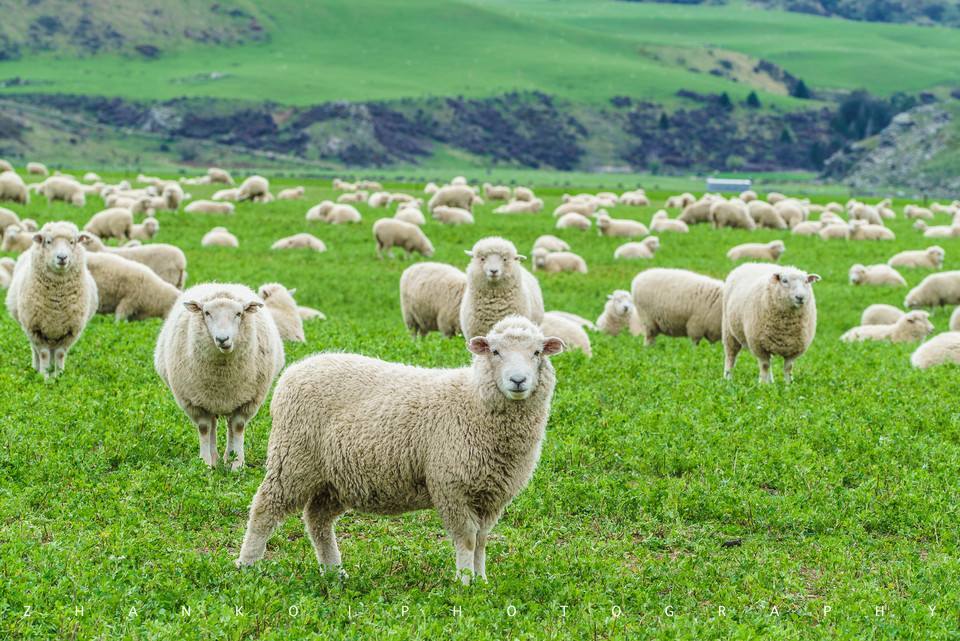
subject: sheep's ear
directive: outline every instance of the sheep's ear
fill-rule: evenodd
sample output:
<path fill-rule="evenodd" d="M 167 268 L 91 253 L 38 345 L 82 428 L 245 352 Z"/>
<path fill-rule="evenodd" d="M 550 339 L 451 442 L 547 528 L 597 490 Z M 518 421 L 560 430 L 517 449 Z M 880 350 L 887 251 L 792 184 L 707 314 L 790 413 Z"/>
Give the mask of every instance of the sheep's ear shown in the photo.
<path fill-rule="evenodd" d="M 34 234 L 32 238 L 34 243 L 38 244 L 38 245 L 42 244 L 44 240 L 44 235 L 40 232 L 38 232 Z"/>
<path fill-rule="evenodd" d="M 259 311 L 264 305 L 261 301 L 249 301 L 244 308 L 244 313 L 255 313 Z"/>
<path fill-rule="evenodd" d="M 807 282 L 811 284 L 821 280 L 821 277 L 817 274 L 809 274 L 807 277 Z"/>
<path fill-rule="evenodd" d="M 77 240 L 81 243 L 85 244 L 91 241 L 93 236 L 86 232 L 82 232 L 78 234 Z"/>
<path fill-rule="evenodd" d="M 202 306 L 198 302 L 194 301 L 185 301 L 183 304 L 186 309 L 191 312 L 196 313 L 202 313 Z"/>
<path fill-rule="evenodd" d="M 469 340 L 467 346 L 469 351 L 477 355 L 484 355 L 489 354 L 491 350 L 488 339 L 480 335 Z"/>
<path fill-rule="evenodd" d="M 773 273 L 771 277 L 771 283 L 778 283 L 780 279 L 781 274 L 779 273 Z"/>
<path fill-rule="evenodd" d="M 464 250 L 464 252 L 467 256 L 472 257 L 474 255 L 472 250 Z"/>
<path fill-rule="evenodd" d="M 561 352 L 564 350 L 565 346 L 564 342 L 559 337 L 547 337 L 544 341 L 542 349 L 542 356 L 550 356 Z"/>
<path fill-rule="evenodd" d="M 527 257 L 524 255 L 517 254 L 516 259 L 518 262 L 522 262 L 527 260 Z"/>

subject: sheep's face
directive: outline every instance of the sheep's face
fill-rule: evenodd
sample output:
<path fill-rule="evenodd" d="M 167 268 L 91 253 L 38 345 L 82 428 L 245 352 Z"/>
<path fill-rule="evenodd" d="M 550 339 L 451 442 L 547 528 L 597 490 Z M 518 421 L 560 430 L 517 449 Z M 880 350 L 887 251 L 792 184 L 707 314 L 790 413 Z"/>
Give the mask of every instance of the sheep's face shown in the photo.
<path fill-rule="evenodd" d="M 928 249 L 928 253 L 931 258 L 935 264 L 942 267 L 945 256 L 945 251 L 937 245 Z"/>
<path fill-rule="evenodd" d="M 543 269 L 546 267 L 546 263 L 548 252 L 542 249 L 538 249 L 533 252 L 533 264 L 536 269 Z"/>
<path fill-rule="evenodd" d="M 633 311 L 634 307 L 634 303 L 629 292 L 622 290 L 618 290 L 608 296 L 608 301 L 607 306 L 615 316 L 621 317 L 625 317 Z"/>
<path fill-rule="evenodd" d="M 499 391 L 508 399 L 518 401 L 529 398 L 536 390 L 539 384 L 542 365 L 547 362 L 546 358 L 563 350 L 564 346 L 562 339 L 554 337 L 544 337 L 537 327 L 527 319 L 512 315 L 499 322 L 486 337 L 473 337 L 468 344 L 468 349 L 484 362 Z"/>
<path fill-rule="evenodd" d="M 156 218 L 148 217 L 144 222 L 144 227 L 148 234 L 152 237 L 159 231 L 159 223 Z"/>
<path fill-rule="evenodd" d="M 654 251 L 654 252 L 658 250 L 660 246 L 660 242 L 658 237 L 653 236 L 647 238 L 643 241 L 647 246 L 649 250 Z"/>
<path fill-rule="evenodd" d="M 909 328 L 911 335 L 922 338 L 927 336 L 933 331 L 934 327 L 929 320 L 929 313 L 925 311 L 911 311 L 902 317 L 899 322 L 904 324 Z"/>
<path fill-rule="evenodd" d="M 864 266 L 858 264 L 851 267 L 848 273 L 849 280 L 850 284 L 856 285 L 860 283 L 863 279 L 866 273 L 866 270 Z"/>
<path fill-rule="evenodd" d="M 471 251 L 464 252 L 471 257 L 471 270 L 481 273 L 488 282 L 496 283 L 507 278 L 513 274 L 515 264 L 525 260 L 525 256 L 519 255 L 512 245 L 500 244 L 493 248 L 476 247 Z"/>
<path fill-rule="evenodd" d="M 813 299 L 812 283 L 820 280 L 820 276 L 816 274 L 807 274 L 801 271 L 792 269 L 775 273 L 771 279 L 773 285 L 793 308 L 802 308 Z"/>
<path fill-rule="evenodd" d="M 183 304 L 188 311 L 200 315 L 212 340 L 219 351 L 223 353 L 230 353 L 235 348 L 243 319 L 245 315 L 258 312 L 263 305 L 258 299 L 244 303 L 228 298 L 217 298 L 202 303 L 195 301 L 187 301 Z"/>
<path fill-rule="evenodd" d="M 771 253 L 775 258 L 779 258 L 786 250 L 785 245 L 782 241 L 777 240 L 770 243 L 769 248 L 770 246 Z"/>
<path fill-rule="evenodd" d="M 83 258 L 83 250 L 80 243 L 86 240 L 87 233 L 79 233 L 76 227 L 71 224 L 55 223 L 46 225 L 39 231 L 34 234 L 33 239 L 38 251 L 49 268 L 55 272 L 63 272 L 69 270 L 73 266 L 82 262 Z"/>

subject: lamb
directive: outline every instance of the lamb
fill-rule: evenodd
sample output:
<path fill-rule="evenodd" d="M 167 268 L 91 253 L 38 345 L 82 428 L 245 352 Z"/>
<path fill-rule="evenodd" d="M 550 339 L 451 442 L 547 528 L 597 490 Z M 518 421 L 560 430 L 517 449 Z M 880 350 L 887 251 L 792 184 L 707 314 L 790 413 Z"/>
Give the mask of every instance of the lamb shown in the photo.
<path fill-rule="evenodd" d="M 420 209 L 413 207 L 401 207 L 394 215 L 394 219 L 419 226 L 422 226 L 426 224 L 426 220 Z"/>
<path fill-rule="evenodd" d="M 302 319 L 298 305 L 293 297 L 297 289 L 289 289 L 278 283 L 263 284 L 259 289 L 258 294 L 265 304 L 266 309 L 274 321 L 280 337 L 283 341 L 300 342 L 306 342 Z"/>
<path fill-rule="evenodd" d="M 385 251 L 389 256 L 393 247 L 399 247 L 404 251 L 406 259 L 410 257 L 412 253 L 416 252 L 426 257 L 432 257 L 435 249 L 429 239 L 417 225 L 392 218 L 384 218 L 375 222 L 372 229 L 376 245 L 377 256 L 382 259 Z"/>
<path fill-rule="evenodd" d="M 465 252 L 471 259 L 466 271 L 467 283 L 460 311 L 460 323 L 464 336 L 484 336 L 500 320 L 512 314 L 522 315 L 538 325 L 542 320 L 544 310 L 543 299 L 538 280 L 519 264 L 525 257 L 517 254 L 516 248 L 510 241 L 497 237 L 488 237 L 480 240 L 469 250 Z"/>
<path fill-rule="evenodd" d="M 464 208 L 444 206 L 437 206 L 432 209 L 432 217 L 442 223 L 450 225 L 474 224 L 474 218 L 470 211 Z"/>
<path fill-rule="evenodd" d="M 239 188 L 239 201 L 256 200 L 261 200 L 267 197 L 269 193 L 269 181 L 263 177 L 256 174 L 245 179 L 241 184 Z"/>
<path fill-rule="evenodd" d="M 484 196 L 487 200 L 509 200 L 511 195 L 511 191 L 510 187 L 502 185 L 497 185 L 495 186 L 487 182 L 482 185 Z"/>
<path fill-rule="evenodd" d="M 211 198 L 215 201 L 230 201 L 235 202 L 239 200 L 239 189 L 235 188 L 229 188 L 216 191 Z"/>
<path fill-rule="evenodd" d="M 21 177 L 13 171 L 5 171 L 0 174 L 0 201 L 10 201 L 22 204 L 29 204 L 29 192 L 26 185 Z"/>
<path fill-rule="evenodd" d="M 870 224 L 860 220 L 855 220 L 850 223 L 850 238 L 853 240 L 895 240 L 895 234 L 890 230 L 882 225 Z"/>
<path fill-rule="evenodd" d="M 821 229 L 819 233 L 820 238 L 824 240 L 838 239 L 849 240 L 851 228 L 846 224 L 828 224 Z"/>
<path fill-rule="evenodd" d="M 861 264 L 855 264 L 850 269 L 848 274 L 850 284 L 855 285 L 893 286 L 895 287 L 906 286 L 908 282 L 893 268 L 884 264 L 865 266 Z"/>
<path fill-rule="evenodd" d="M 159 231 L 159 223 L 157 219 L 153 217 L 147 217 L 142 224 L 132 224 L 129 233 L 130 238 L 145 241 L 153 239 Z"/>
<path fill-rule="evenodd" d="M 213 183 L 233 185 L 234 181 L 229 172 L 223 169 L 215 167 L 209 167 L 207 173 L 209 178 L 209 182 Z"/>
<path fill-rule="evenodd" d="M 205 247 L 211 246 L 234 247 L 238 247 L 239 243 L 237 237 L 231 233 L 224 227 L 214 227 L 204 235 L 201 241 L 201 245 Z"/>
<path fill-rule="evenodd" d="M 549 357 L 564 349 L 561 339 L 546 336 L 529 320 L 512 316 L 499 322 L 488 335 L 471 338 L 467 348 L 475 355 L 471 367 L 448 370 L 418 368 L 347 354 L 319 354 L 289 367 L 279 381 L 271 406 L 272 420 L 265 477 L 253 500 L 237 566 L 250 566 L 263 556 L 267 540 L 285 517 L 303 508 L 305 525 L 322 568 L 336 568 L 342 564 L 333 527 L 336 518 L 348 509 L 393 514 L 435 506 L 455 546 L 458 579 L 468 584 L 473 576 L 486 580 L 485 547 L 487 538 L 506 506 L 527 484 L 538 462 L 556 379 Z"/>
<path fill-rule="evenodd" d="M 231 202 L 204 200 L 197 200 L 188 204 L 184 209 L 185 213 L 215 214 L 228 215 L 234 214 L 235 208 L 234 204 Z"/>
<path fill-rule="evenodd" d="M 141 246 L 129 246 L 114 248 L 105 246 L 99 238 L 92 234 L 87 234 L 86 238 L 81 241 L 88 252 L 108 252 L 144 265 L 148 267 L 164 281 L 179 289 L 184 287 L 187 276 L 186 268 L 187 264 L 185 253 L 174 245 L 159 243 Z"/>
<path fill-rule="evenodd" d="M 905 314 L 892 324 L 863 325 L 850 329 L 842 335 L 840 340 L 844 342 L 859 342 L 869 340 L 888 340 L 892 342 L 914 342 L 921 341 L 935 329 L 929 319 L 929 312 L 916 310 Z"/>
<path fill-rule="evenodd" d="M 589 337 L 580 324 L 554 312 L 546 312 L 540 326 L 543 335 L 554 336 L 562 340 L 567 350 L 580 349 L 588 358 L 592 357 L 592 350 Z"/>
<path fill-rule="evenodd" d="M 777 262 L 786 250 L 783 240 L 775 240 L 768 243 L 747 243 L 738 245 L 730 249 L 727 254 L 727 258 L 733 261 L 738 261 L 747 259 Z"/>
<path fill-rule="evenodd" d="M 354 207 L 350 205 L 340 204 L 335 204 L 329 211 L 326 216 L 325 221 L 330 224 L 352 224 L 361 222 L 362 218 L 358 210 Z"/>
<path fill-rule="evenodd" d="M 749 215 L 759 227 L 784 230 L 789 227 L 779 212 L 770 204 L 760 200 L 753 200 L 748 202 L 747 209 Z"/>
<path fill-rule="evenodd" d="M 425 336 L 432 331 L 438 331 L 448 338 L 461 333 L 460 324 L 460 310 L 467 283 L 466 274 L 452 266 L 440 263 L 427 262 L 409 266 L 401 275 L 399 287 L 401 310 L 404 323 L 413 336 Z"/>
<path fill-rule="evenodd" d="M 723 288 L 723 306 L 722 337 L 725 355 L 724 378 L 730 379 L 740 350 L 745 345 L 759 362 L 761 383 L 773 383 L 770 361 L 772 355 L 782 356 L 784 360 L 783 370 L 784 382 L 791 383 L 793 362 L 805 352 L 812 342 L 816 332 L 817 309 L 812 284 L 821 278 L 816 274 L 809 274 L 792 267 L 784 267 L 763 263 L 747 263 L 736 268 L 728 275 Z"/>
<path fill-rule="evenodd" d="M 603 211 L 596 216 L 596 222 L 600 235 L 610 237 L 623 237 L 630 238 L 646 236 L 650 233 L 646 226 L 637 221 L 626 219 L 613 219 Z"/>
<path fill-rule="evenodd" d="M 898 321 L 905 313 L 898 308 L 891 305 L 883 304 L 872 304 L 865 309 L 861 317 L 861 325 L 889 325 Z"/>
<path fill-rule="evenodd" d="M 584 259 L 575 253 L 564 251 L 550 252 L 543 248 L 539 248 L 532 251 L 533 259 L 533 266 L 534 270 L 541 270 L 550 273 L 569 272 L 588 273 L 587 265 Z"/>
<path fill-rule="evenodd" d="M 752 230 L 756 228 L 756 224 L 748 213 L 744 204 L 738 201 L 728 201 L 718 200 L 711 205 L 710 210 L 710 221 L 714 228 L 728 227 Z"/>
<path fill-rule="evenodd" d="M 305 189 L 302 185 L 297 187 L 284 189 L 277 194 L 277 200 L 298 200 L 303 198 L 305 193 Z"/>
<path fill-rule="evenodd" d="M 449 185 L 441 188 L 431 197 L 428 203 L 428 208 L 432 213 L 438 207 L 450 207 L 457 208 L 471 212 L 475 196 L 474 191 L 465 185 Z"/>
<path fill-rule="evenodd" d="M 98 307 L 97 287 L 86 266 L 86 253 L 79 242 L 84 236 L 72 222 L 50 222 L 33 236 L 34 243 L 17 262 L 6 297 L 6 307 L 11 315 L 20 325 L 31 344 L 33 359 L 33 368 L 46 378 L 59 375 L 64 369 L 67 353 L 80 336 Z"/>
<path fill-rule="evenodd" d="M 689 225 L 710 222 L 710 214 L 711 208 L 714 202 L 714 198 L 704 198 L 684 207 L 684 208 L 678 219 Z M 666 206 L 670 209 L 670 202 L 668 201 Z"/>
<path fill-rule="evenodd" d="M 121 208 L 110 208 L 101 211 L 94 215 L 84 227 L 84 231 L 94 234 L 102 239 L 115 238 L 119 240 L 130 240 L 133 223 L 133 216 L 129 209 Z"/>
<path fill-rule="evenodd" d="M 654 236 L 650 236 L 639 242 L 629 242 L 619 246 L 614 253 L 614 259 L 653 259 L 660 246 L 660 242 L 658 237 Z"/>
<path fill-rule="evenodd" d="M 904 251 L 896 254 L 888 260 L 887 264 L 894 267 L 911 267 L 938 270 L 942 268 L 945 256 L 945 251 L 941 246 L 933 245 L 924 250 Z"/>
<path fill-rule="evenodd" d="M 537 197 L 531 200 L 513 200 L 494 209 L 492 213 L 499 214 L 532 214 L 539 213 L 543 207 L 543 201 Z"/>
<path fill-rule="evenodd" d="M 244 428 L 259 409 L 284 363 L 284 347 L 277 328 L 270 314 L 258 313 L 265 304 L 253 291 L 243 285 L 208 283 L 194 286 L 181 293 L 163 324 L 154 353 L 154 365 L 159 376 L 170 389 L 177 403 L 199 431 L 200 457 L 211 467 L 218 464 L 216 433 L 217 416 L 227 417 L 228 433 L 223 459 L 225 464 L 233 457 L 232 470 L 239 470 L 244 464 Z"/>
<path fill-rule="evenodd" d="M 910 361 L 912 366 L 919 369 L 923 369 L 944 364 L 960 364 L 960 331 L 952 331 L 942 333 L 923 343 L 912 353 Z"/>
<path fill-rule="evenodd" d="M 907 294 L 904 305 L 909 308 L 922 307 L 930 307 L 960 304 L 960 271 L 947 271 L 927 276 Z"/>
<path fill-rule="evenodd" d="M 586 231 L 590 229 L 591 223 L 590 219 L 580 214 L 574 213 L 569 213 L 560 217 L 555 224 L 556 229 L 568 229 L 566 228 L 578 229 L 582 231 Z"/>
<path fill-rule="evenodd" d="M 82 185 L 75 180 L 62 176 L 54 176 L 47 179 L 40 185 L 39 190 L 50 202 L 57 201 L 63 201 L 78 206 L 86 206 L 85 193 Z"/>
<path fill-rule="evenodd" d="M 650 225 L 650 231 L 658 233 L 665 232 L 688 233 L 689 229 L 688 225 L 684 222 L 678 219 L 670 219 L 667 212 L 663 210 L 659 210 L 652 217 Z"/>
<path fill-rule="evenodd" d="M 15 253 L 26 252 L 32 245 L 34 241 L 31 232 L 23 227 L 23 223 L 16 223 L 8 226 L 4 231 L 3 241 L 0 247 L 0 251 Z"/>
<path fill-rule="evenodd" d="M 46 166 L 42 163 L 38 162 L 28 162 L 26 166 L 27 173 L 33 175 L 49 176 L 49 171 Z"/>
<path fill-rule="evenodd" d="M 792 235 L 807 236 L 813 236 L 818 235 L 824 225 L 821 221 L 804 221 L 797 224 L 791 231 Z"/>
<path fill-rule="evenodd" d="M 616 290 L 608 296 L 603 311 L 595 324 L 599 330 L 612 336 L 617 336 L 625 329 L 633 330 L 636 318 L 635 305 L 630 293 L 625 290 Z"/>
<path fill-rule="evenodd" d="M 108 252 L 95 252 L 87 254 L 87 267 L 97 286 L 99 301 L 97 311 L 103 314 L 114 313 L 116 321 L 129 320 L 142 320 L 148 318 L 161 318 L 167 315 L 180 293 L 176 287 L 163 280 L 148 267 L 139 263 Z"/>
<path fill-rule="evenodd" d="M 317 252 L 325 252 L 327 248 L 324 242 L 320 239 L 309 233 L 300 233 L 277 240 L 270 248 L 274 250 L 283 249 L 310 249 Z"/>
<path fill-rule="evenodd" d="M 518 186 L 514 188 L 513 199 L 517 201 L 525 201 L 530 202 L 538 199 L 536 197 L 534 192 L 529 188 L 522 186 Z"/>
<path fill-rule="evenodd" d="M 551 235 L 541 235 L 536 239 L 532 249 L 532 253 L 541 248 L 549 252 L 570 251 L 570 245 L 558 237 Z"/>
<path fill-rule="evenodd" d="M 640 272 L 633 280 L 631 290 L 636 311 L 637 327 L 635 335 L 644 335 L 646 345 L 653 345 L 657 336 L 661 334 L 673 337 L 688 336 L 695 345 L 705 338 L 711 343 L 721 339 L 722 291 L 724 282 L 686 270 L 657 268 Z"/>

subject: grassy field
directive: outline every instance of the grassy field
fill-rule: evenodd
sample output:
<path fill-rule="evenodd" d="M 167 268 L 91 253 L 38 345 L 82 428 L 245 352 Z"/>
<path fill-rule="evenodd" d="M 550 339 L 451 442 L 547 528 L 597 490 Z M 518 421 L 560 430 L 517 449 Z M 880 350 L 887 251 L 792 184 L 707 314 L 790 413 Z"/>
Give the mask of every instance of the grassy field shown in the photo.
<path fill-rule="evenodd" d="M 129 24 L 139 5 L 121 2 L 116 21 L 121 32 L 129 27 L 135 40 L 159 46 L 162 52 L 157 59 L 111 53 L 85 57 L 68 50 L 24 55 L 23 59 L 0 62 L 0 78 L 20 77 L 30 84 L 3 90 L 112 95 L 148 100 L 195 96 L 265 100 L 298 105 L 334 100 L 363 100 L 448 95 L 486 96 L 516 89 L 537 90 L 583 102 L 604 102 L 613 95 L 627 95 L 670 104 L 679 88 L 714 93 L 724 91 L 741 100 L 755 84 L 765 104 L 790 108 L 804 104 L 753 78 L 736 82 L 693 70 L 705 47 L 773 61 L 814 87 L 837 89 L 865 88 L 880 94 L 952 86 L 960 69 L 960 46 L 952 29 L 864 23 L 761 10 L 743 1 L 720 7 L 578 0 L 458 0 L 451 2 L 417 0 L 401 3 L 337 0 L 321 3 L 273 0 L 269 3 L 241 3 L 259 16 L 269 40 L 219 48 L 159 33 L 153 37 Z M 208 11 L 207 4 L 186 0 L 166 7 L 178 21 L 189 23 L 197 12 Z M 683 49 L 689 50 L 690 64 L 683 64 Z M 658 52 L 671 54 L 656 60 Z"/>
<path fill-rule="evenodd" d="M 758 388 L 755 360 L 742 355 L 733 381 L 722 381 L 722 347 L 661 337 L 651 349 L 629 336 L 592 335 L 594 358 L 568 352 L 553 358 L 559 381 L 541 460 L 530 486 L 509 506 L 488 547 L 490 583 L 464 588 L 453 581 L 453 551 L 432 511 L 387 518 L 347 514 L 338 525 L 348 580 L 321 574 L 299 520 L 291 517 L 271 540 L 265 560 L 247 572 L 233 568 L 251 498 L 261 479 L 270 424 L 266 406 L 247 429 L 247 466 L 242 472 L 210 471 L 199 460 L 196 433 L 152 369 L 152 351 L 161 321 L 120 324 L 97 316 L 70 354 L 63 378 L 46 384 L 31 370 L 28 342 L 5 311 L 0 318 L 0 639 L 128 639 L 453 638 L 458 639 L 953 638 L 957 627 L 959 442 L 955 367 L 918 373 L 908 366 L 911 345 L 845 345 L 837 340 L 870 302 L 901 303 L 906 290 L 855 288 L 846 283 L 850 264 L 883 262 L 896 251 L 929 245 L 902 218 L 891 222 L 899 240 L 881 243 L 838 243 L 788 236 L 784 262 L 817 272 L 818 334 L 809 352 L 797 362 L 793 386 L 774 385 Z M 321 350 L 341 350 L 426 366 L 465 366 L 470 360 L 461 340 L 411 339 L 401 323 L 396 283 L 407 262 L 375 259 L 370 226 L 384 212 L 361 207 L 365 221 L 355 226 L 307 225 L 302 216 L 311 203 L 332 195 L 326 184 L 308 183 L 306 203 L 241 204 L 232 218 L 162 213 L 159 241 L 180 245 L 188 256 L 189 285 L 212 279 L 250 284 L 279 281 L 298 290 L 298 301 L 325 311 L 330 320 L 307 325 L 307 345 L 287 345 L 287 363 Z M 713 231 L 699 225 L 688 235 L 664 236 L 656 260 L 640 263 L 613 262 L 617 240 L 580 232 L 560 232 L 590 264 L 589 275 L 540 275 L 548 309 L 563 309 L 595 319 L 612 289 L 627 288 L 636 271 L 653 265 L 685 267 L 721 277 L 732 267 L 723 255 L 732 244 L 784 236 L 777 232 Z M 455 228 L 426 224 L 440 261 L 465 266 L 463 251 L 483 235 L 502 234 L 526 252 L 538 235 L 552 231 L 551 215 L 497 217 L 480 207 L 475 226 Z M 62 218 L 83 222 L 100 207 L 92 202 L 84 211 L 38 199 L 14 210 L 43 222 Z M 328 253 L 272 252 L 273 240 L 308 229 L 328 243 Z M 199 247 L 203 232 L 224 223 L 241 239 L 239 250 Z M 947 239 L 947 270 L 960 266 L 960 241 Z M 617 208 L 614 215 L 648 220 L 653 209 Z M 550 212 L 563 192 L 541 188 Z M 932 316 L 938 331 L 945 330 L 950 309 Z M 912 286 L 926 274 L 905 273 Z"/>

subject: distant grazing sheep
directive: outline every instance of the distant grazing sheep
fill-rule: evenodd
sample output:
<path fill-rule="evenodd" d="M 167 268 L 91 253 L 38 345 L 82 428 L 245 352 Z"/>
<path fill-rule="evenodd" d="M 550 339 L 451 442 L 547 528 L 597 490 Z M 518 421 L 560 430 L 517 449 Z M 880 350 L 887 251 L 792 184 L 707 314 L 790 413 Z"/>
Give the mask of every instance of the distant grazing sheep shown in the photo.
<path fill-rule="evenodd" d="M 909 308 L 920 307 L 931 307 L 960 304 L 960 271 L 948 271 L 927 276 L 907 294 L 904 305 Z"/>
<path fill-rule="evenodd" d="M 775 240 L 768 243 L 747 243 L 735 246 L 727 252 L 727 258 L 732 261 L 749 260 L 761 260 L 777 262 L 786 250 L 783 240 Z"/>
<path fill-rule="evenodd" d="M 322 240 L 311 234 L 307 233 L 299 233 L 294 235 L 277 240 L 270 248 L 275 250 L 282 249 L 310 249 L 317 252 L 324 252 L 328 249 Z"/>
<path fill-rule="evenodd" d="M 658 237 L 654 236 L 650 236 L 641 241 L 628 242 L 616 248 L 614 255 L 614 259 L 653 259 L 660 246 L 660 242 Z"/>
<path fill-rule="evenodd" d="M 378 258 L 383 258 L 385 252 L 389 256 L 392 248 L 397 247 L 403 250 L 406 258 L 409 258 L 414 251 L 428 258 L 434 255 L 434 248 L 429 239 L 417 225 L 392 218 L 383 218 L 375 222 L 372 229 Z"/>
<path fill-rule="evenodd" d="M 533 260 L 532 262 L 534 270 L 540 270 L 548 273 L 569 272 L 588 273 L 587 265 L 584 259 L 578 255 L 567 251 L 550 252 L 543 248 L 534 249 L 532 254 Z"/>
<path fill-rule="evenodd" d="M 433 331 L 438 331 L 448 337 L 460 334 L 460 310 L 467 283 L 467 276 L 462 271 L 452 266 L 440 263 L 427 262 L 409 266 L 400 277 L 400 297 L 402 317 L 406 326 L 414 336 L 424 336 Z"/>

